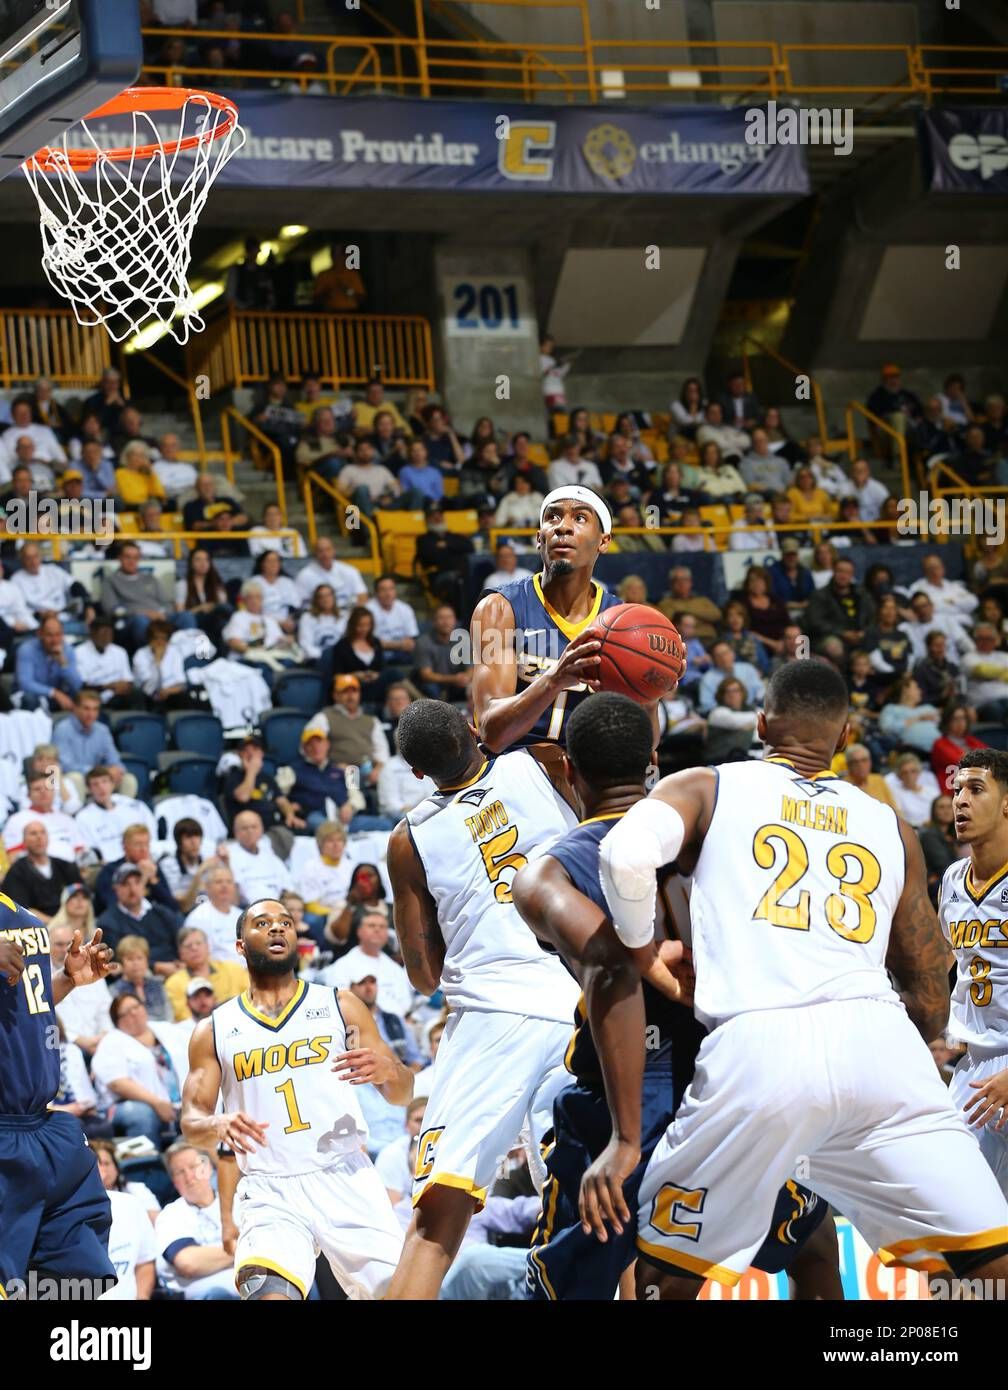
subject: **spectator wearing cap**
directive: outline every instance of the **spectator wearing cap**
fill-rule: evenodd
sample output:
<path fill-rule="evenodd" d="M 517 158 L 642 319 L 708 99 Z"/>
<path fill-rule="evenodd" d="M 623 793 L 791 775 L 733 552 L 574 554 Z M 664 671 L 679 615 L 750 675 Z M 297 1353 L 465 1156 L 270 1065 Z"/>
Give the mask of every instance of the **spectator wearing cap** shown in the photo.
<path fill-rule="evenodd" d="M 799 542 L 794 537 L 784 537 L 780 544 L 781 558 L 771 564 L 768 570 L 773 597 L 787 604 L 790 609 L 804 606 L 815 589 L 813 577 L 810 571 L 801 563 Z"/>
<path fill-rule="evenodd" d="M 64 904 L 65 896 L 71 885 L 78 886 L 79 870 L 74 862 L 49 856 L 49 836 L 45 826 L 40 820 L 32 819 L 25 824 L 23 831 L 24 852 L 8 870 L 0 885 L 3 893 L 39 917 L 42 922 L 49 922 Z"/>
<path fill-rule="evenodd" d="M 135 935 L 121 937 L 115 951 L 115 957 L 121 969 L 120 977 L 108 985 L 113 998 L 122 993 L 134 993 L 145 1006 L 150 1019 L 161 1022 L 171 1022 L 173 1017 L 173 1010 L 166 996 L 164 982 L 150 971 L 150 947 L 145 938 Z"/>
<path fill-rule="evenodd" d="M 176 1021 L 186 1021 L 190 1016 L 189 999 L 201 988 L 209 989 L 218 1005 L 241 994 L 248 986 L 248 972 L 240 965 L 232 961 L 212 959 L 207 934 L 198 927 L 183 927 L 178 934 L 178 952 L 182 967 L 165 979 L 164 989 Z"/>
<path fill-rule="evenodd" d="M 467 558 L 475 551 L 471 538 L 448 530 L 443 506 L 434 503 L 426 512 L 426 531 L 416 539 L 416 561 L 426 582 L 438 597 L 452 599 L 456 606 L 460 605 L 464 592 L 464 578 L 467 568 Z"/>
<path fill-rule="evenodd" d="M 140 935 L 148 942 L 152 969 L 157 975 L 170 976 L 179 968 L 175 939 L 178 914 L 150 901 L 145 894 L 145 881 L 141 867 L 127 859 L 115 869 L 111 877 L 115 901 L 99 918 L 98 925 L 102 928 L 105 942 L 114 949 L 124 935 Z"/>
<path fill-rule="evenodd" d="M 228 767 L 222 777 L 221 790 L 226 822 L 230 826 L 241 810 L 249 808 L 256 810 L 267 830 L 282 823 L 292 830 L 303 830 L 305 827 L 290 799 L 281 792 L 274 776 L 265 770 L 265 753 L 262 738 L 250 736 L 243 740 L 238 750 L 239 765 Z"/>
<path fill-rule="evenodd" d="M 908 433 L 909 425 L 921 418 L 923 412 L 920 400 L 914 393 L 903 386 L 901 368 L 893 363 L 883 364 L 879 383 L 868 397 L 867 404 L 868 409 L 901 435 Z M 878 457 L 889 459 L 891 451 L 891 438 L 886 432 L 872 424 L 871 429 L 874 451 Z"/>
<path fill-rule="evenodd" d="M 442 604 L 435 610 L 431 630 L 418 640 L 414 654 L 416 665 L 416 681 L 427 697 L 463 703 L 467 696 L 472 677 L 472 666 L 459 659 L 456 640 L 457 618 L 455 610 L 449 604 Z"/>
<path fill-rule="evenodd" d="M 301 736 L 301 755 L 293 764 L 295 779 L 291 792 L 292 801 L 298 808 L 310 831 L 314 831 L 325 821 L 337 818 L 352 831 L 363 830 L 392 830 L 395 823 L 383 817 L 354 812 L 354 808 L 350 800 L 344 770 L 330 760 L 330 740 L 327 723 L 318 719 L 306 725 Z"/>
<path fill-rule="evenodd" d="M 758 428 L 752 431 L 751 447 L 736 466 L 749 490 L 767 497 L 786 490 L 790 480 L 790 471 L 785 461 L 771 449 L 769 436 L 764 429 Z"/>
<path fill-rule="evenodd" d="M 744 499 L 744 515 L 733 523 L 733 529 L 729 539 L 729 549 L 735 551 L 777 549 L 777 538 L 764 519 L 765 507 L 763 497 L 757 492 L 750 492 Z"/>
<path fill-rule="evenodd" d="M 359 771 L 362 788 L 376 787 L 382 767 L 389 761 L 390 749 L 380 719 L 363 711 L 361 706 L 362 690 L 358 677 L 351 674 L 336 675 L 333 685 L 334 701 L 312 717 L 312 725 L 327 724 L 330 740 L 330 758 L 342 767 L 355 766 Z"/>

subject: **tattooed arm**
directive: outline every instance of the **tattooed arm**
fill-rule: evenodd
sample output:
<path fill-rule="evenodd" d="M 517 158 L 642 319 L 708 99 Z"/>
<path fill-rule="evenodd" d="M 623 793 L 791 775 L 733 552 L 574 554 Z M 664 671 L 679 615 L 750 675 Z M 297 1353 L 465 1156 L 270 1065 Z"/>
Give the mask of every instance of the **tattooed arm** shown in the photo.
<path fill-rule="evenodd" d="M 423 868 L 409 834 L 406 822 L 402 820 L 392 833 L 388 847 L 387 866 L 393 889 L 394 924 L 408 978 L 415 989 L 427 996 L 438 990 L 445 957 L 445 945 L 437 920 L 436 905 L 428 889 Z"/>
<path fill-rule="evenodd" d="M 937 916 L 928 896 L 925 864 L 917 836 L 913 829 L 901 819 L 899 826 L 905 852 L 906 874 L 903 892 L 893 918 L 886 964 L 899 983 L 901 996 L 909 1016 L 927 1043 L 943 1033 L 947 1023 L 949 1007 L 948 952 L 938 924 Z"/>

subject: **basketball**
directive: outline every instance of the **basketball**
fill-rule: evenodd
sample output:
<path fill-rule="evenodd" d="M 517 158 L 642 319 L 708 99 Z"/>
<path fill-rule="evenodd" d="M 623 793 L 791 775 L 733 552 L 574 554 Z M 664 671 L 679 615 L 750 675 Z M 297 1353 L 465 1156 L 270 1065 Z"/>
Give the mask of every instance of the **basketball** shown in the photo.
<path fill-rule="evenodd" d="M 676 627 L 658 610 L 643 604 L 624 603 L 605 610 L 591 629 L 592 636 L 602 644 L 598 676 L 603 690 L 624 695 L 640 703 L 650 702 L 671 692 L 686 669 L 685 646 Z"/>

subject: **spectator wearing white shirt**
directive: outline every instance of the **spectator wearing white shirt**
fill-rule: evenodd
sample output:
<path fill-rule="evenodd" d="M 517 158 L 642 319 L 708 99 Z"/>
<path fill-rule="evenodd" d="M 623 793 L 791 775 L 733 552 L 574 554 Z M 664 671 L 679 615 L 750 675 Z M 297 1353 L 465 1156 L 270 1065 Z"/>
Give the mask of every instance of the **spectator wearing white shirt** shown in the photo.
<path fill-rule="evenodd" d="M 30 398 L 22 395 L 11 404 L 11 415 L 13 423 L 0 438 L 0 446 L 5 452 L 8 463 L 13 467 L 18 442 L 26 437 L 31 439 L 35 458 L 44 463 L 51 463 L 66 466 L 67 455 L 52 429 L 44 425 L 33 423 L 33 406 Z"/>
<path fill-rule="evenodd" d="M 74 581 L 69 573 L 58 565 L 43 562 L 40 546 L 33 541 L 24 545 L 19 554 L 20 568 L 11 576 L 11 581 L 20 591 L 29 610 L 38 618 L 40 614 L 48 612 L 55 613 L 64 621 L 70 617 L 67 607 L 71 589 Z"/>
<path fill-rule="evenodd" d="M 297 584 L 282 572 L 283 558 L 277 551 L 268 550 L 255 561 L 254 573 L 263 593 L 263 613 L 277 621 L 285 632 L 291 633 L 295 632 L 297 615 L 305 605 L 305 599 Z"/>
<path fill-rule="evenodd" d="M 293 663 L 292 640 L 276 619 L 265 614 L 263 610 L 265 585 L 258 578 L 245 581 L 240 590 L 243 607 L 234 612 L 223 629 L 222 637 L 229 651 L 229 659 L 248 663 L 274 671 Z"/>
<path fill-rule="evenodd" d="M 313 551 L 313 559 L 297 573 L 296 582 L 306 603 L 319 585 L 324 583 L 332 586 L 339 611 L 344 612 L 367 598 L 367 589 L 360 573 L 356 568 L 336 559 L 333 541 L 323 535 L 317 541 Z"/>
<path fill-rule="evenodd" d="M 29 774 L 28 785 L 30 803 L 28 808 L 16 812 L 7 820 L 2 833 L 3 843 L 9 857 L 13 857 L 24 852 L 24 828 L 32 821 L 41 821 L 48 833 L 50 855 L 73 863 L 86 847 L 81 829 L 69 814 L 52 810 L 55 794 L 51 774 L 43 769 Z"/>
<path fill-rule="evenodd" d="M 347 849 L 347 834 L 341 823 L 336 821 L 323 821 L 314 833 L 318 854 L 302 864 L 298 876 L 299 885 L 307 911 L 328 916 L 333 912 L 343 911 L 356 861 Z"/>
<path fill-rule="evenodd" d="M 89 801 L 77 814 L 76 821 L 87 844 L 97 851 L 106 864 L 124 858 L 123 833 L 128 827 L 139 824 L 146 825 L 152 838 L 156 838 L 155 818 L 148 805 L 136 799 L 113 792 L 113 779 L 110 767 L 99 765 L 91 769 L 85 777 Z"/>
<path fill-rule="evenodd" d="M 186 915 L 184 926 L 197 927 L 204 931 L 209 942 L 211 955 L 214 959 L 232 961 L 244 964 L 244 959 L 236 949 L 236 924 L 241 915 L 241 910 L 237 905 L 237 889 L 231 868 L 222 862 L 212 866 L 204 872 L 201 885 L 207 896 Z"/>
<path fill-rule="evenodd" d="M 38 626 L 38 622 L 26 601 L 24 591 L 9 580 L 0 578 L 0 622 L 14 633 L 19 633 L 35 630 Z M 4 643 L 8 650 L 12 644 Z"/>
<path fill-rule="evenodd" d="M 1000 648 L 1000 635 L 992 623 L 978 622 L 974 630 L 976 649 L 962 657 L 961 664 L 966 680 L 966 696 L 968 703 L 976 709 L 979 719 L 986 721 L 1008 722 L 1008 653 Z"/>
<path fill-rule="evenodd" d="M 560 410 L 566 407 L 565 379 L 573 363 L 573 359 L 557 359 L 555 355 L 555 340 L 548 334 L 541 340 L 539 362 L 543 395 L 547 410 Z"/>
<path fill-rule="evenodd" d="M 32 773 L 41 772 L 48 774 L 54 786 L 53 810 L 62 812 L 74 817 L 81 808 L 84 798 L 83 779 L 70 777 L 62 768 L 59 751 L 53 743 L 37 745 L 31 755 L 25 772 L 18 781 L 18 809 L 27 809 L 32 802 L 28 789 L 28 778 Z"/>
<path fill-rule="evenodd" d="M 926 658 L 926 640 L 929 633 L 935 630 L 945 633 L 951 659 L 961 665 L 966 655 L 974 650 L 974 643 L 957 616 L 950 611 L 938 615 L 927 592 L 919 591 L 909 600 L 913 618 L 899 625 L 911 641 L 913 665 Z"/>
<path fill-rule="evenodd" d="M 807 440 L 806 449 L 808 456 L 808 465 L 812 470 L 817 485 L 833 499 L 837 500 L 853 494 L 853 485 L 849 476 L 837 462 L 823 454 L 823 443 L 821 437 L 813 436 Z"/>
<path fill-rule="evenodd" d="M 501 527 L 538 527 L 541 509 L 544 498 L 542 493 L 533 489 L 532 481 L 525 473 L 516 472 L 512 481 L 512 490 L 505 494 L 498 505 L 495 514 L 495 523 Z"/>
<path fill-rule="evenodd" d="M 112 700 L 121 705 L 125 700 L 133 698 L 134 682 L 128 654 L 124 648 L 113 641 L 114 625 L 107 617 L 96 617 L 90 625 L 90 637 L 75 648 L 78 670 L 85 687 L 98 691 L 103 705 L 108 706 Z"/>
<path fill-rule="evenodd" d="M 156 618 L 150 622 L 147 632 L 147 643 L 136 651 L 132 665 L 135 683 L 155 708 L 168 708 L 187 701 L 188 680 L 181 648 L 171 641 L 172 627 L 167 620 Z"/>
<path fill-rule="evenodd" d="M 112 1029 L 111 1012 L 112 998 L 105 979 L 90 984 L 76 986 L 54 1009 L 68 1041 L 93 1054 L 101 1041 Z M 50 931 L 51 966 L 54 971 L 62 967 L 74 934 L 70 925 L 55 925 Z"/>
<path fill-rule="evenodd" d="M 338 615 L 334 590 L 329 583 L 317 585 L 312 595 L 309 608 L 302 613 L 298 625 L 298 643 L 305 657 L 313 661 L 318 660 L 326 649 L 335 645 L 343 636 L 347 627 L 346 619 Z"/>
<path fill-rule="evenodd" d="M 244 900 L 250 903 L 263 898 L 278 899 L 283 891 L 295 889 L 289 868 L 276 854 L 269 839 L 265 834 L 262 819 L 257 811 L 249 809 L 241 812 L 235 817 L 233 827 L 235 841 L 230 842 L 224 851 L 239 891 Z"/>
<path fill-rule="evenodd" d="M 601 475 L 596 464 L 592 461 L 581 457 L 579 437 L 573 433 L 563 437 L 560 455 L 550 464 L 547 473 L 550 490 L 563 486 L 578 485 L 590 488 L 601 494 L 604 490 Z"/>
<path fill-rule="evenodd" d="M 483 581 L 483 590 L 498 590 L 507 584 L 531 578 L 532 572 L 518 565 L 518 554 L 509 542 L 503 541 L 497 545 L 495 552 L 496 569 Z"/>
<path fill-rule="evenodd" d="M 162 1037 L 173 1025 L 149 1021 L 145 1006 L 135 994 L 124 992 L 114 998 L 111 1005 L 112 1028 L 100 1041 L 93 1056 L 92 1071 L 100 1102 L 113 1106 L 112 1120 L 116 1133 L 131 1137 L 146 1137 L 159 1148 L 162 1131 L 173 1128 L 177 1119 L 182 1083 L 166 1041 Z"/>
<path fill-rule="evenodd" d="M 105 1140 L 92 1141 L 101 1178 L 109 1197 L 112 1219 L 108 1240 L 108 1254 L 116 1272 L 116 1285 L 101 1295 L 101 1299 L 107 1301 L 141 1301 L 150 1299 L 155 1285 L 155 1264 L 157 1249 L 153 1224 L 141 1199 L 133 1193 L 119 1188 L 120 1176 L 113 1143 Z"/>
<path fill-rule="evenodd" d="M 179 499 L 182 494 L 195 489 L 199 472 L 193 463 L 180 459 L 181 444 L 178 436 L 172 432 L 161 436 L 158 446 L 158 451 L 153 461 L 152 470 L 161 483 L 167 496 L 172 499 Z"/>
<path fill-rule="evenodd" d="M 899 813 L 915 828 L 921 828 L 930 821 L 932 803 L 940 793 L 939 783 L 930 768 L 924 768 L 916 755 L 908 752 L 897 758 L 894 770 L 884 775 L 884 779 Z"/>
<path fill-rule="evenodd" d="M 378 800 L 381 813 L 397 820 L 404 816 L 428 796 L 435 794 L 436 786 L 430 777 L 418 778 L 397 750 L 381 770 L 378 782 Z"/>
<path fill-rule="evenodd" d="M 404 1135 L 381 1148 L 375 1161 L 375 1168 L 385 1187 L 392 1205 L 412 1191 L 416 1152 L 426 1107 L 426 1096 L 414 1097 L 406 1107 Z"/>
<path fill-rule="evenodd" d="M 864 522 L 869 523 L 878 520 L 883 504 L 890 495 L 889 490 L 886 486 L 871 476 L 871 468 L 865 459 L 856 459 L 851 466 L 851 494 L 858 502 L 859 516 Z"/>
<path fill-rule="evenodd" d="M 729 538 L 729 550 L 736 551 L 769 549 L 776 550 L 778 546 L 776 534 L 767 524 L 764 519 L 764 500 L 759 493 L 752 493 L 745 496 L 743 517 L 733 522 L 733 531 Z M 739 529 L 758 526 L 759 530 Z"/>
<path fill-rule="evenodd" d="M 322 972 L 320 978 L 323 983 L 339 988 L 347 988 L 369 975 L 374 975 L 378 986 L 377 1004 L 380 1009 L 403 1018 L 409 1013 L 413 1003 L 413 991 L 404 969 L 383 951 L 389 940 L 389 924 L 384 912 L 365 910 L 357 926 L 358 944 Z"/>
<path fill-rule="evenodd" d="M 177 1141 L 165 1153 L 165 1164 L 180 1197 L 163 1208 L 155 1223 L 158 1273 L 170 1290 L 181 1293 L 186 1300 L 237 1300 L 239 1296 L 234 1281 L 234 1256 L 224 1249 L 219 1199 L 212 1186 L 213 1169 L 208 1155 L 183 1141 Z"/>
<path fill-rule="evenodd" d="M 724 422 L 722 405 L 716 401 L 709 401 L 704 412 L 704 422 L 696 431 L 696 442 L 698 449 L 702 449 L 703 445 L 709 442 L 717 444 L 723 458 L 728 462 L 735 463 L 748 451 L 751 440 L 750 435 L 744 430 Z"/>
<path fill-rule="evenodd" d="M 305 542 L 298 531 L 292 534 L 276 535 L 270 533 L 285 529 L 282 513 L 278 504 L 274 502 L 264 506 L 262 524 L 252 527 L 248 543 L 250 554 L 257 559 L 262 555 L 270 551 L 276 552 L 285 559 L 306 557 L 307 553 Z M 305 600 L 302 594 L 301 606 Z"/>
<path fill-rule="evenodd" d="M 978 595 L 970 592 L 962 581 L 953 581 L 946 578 L 944 562 L 937 553 L 924 556 L 921 567 L 924 575 L 911 585 L 908 592 L 911 597 L 918 592 L 925 593 L 930 599 L 936 614 L 951 613 L 963 623 L 968 623 L 979 603 Z"/>
<path fill-rule="evenodd" d="M 419 631 L 415 611 L 411 606 L 398 598 L 395 576 L 386 574 L 379 577 L 375 586 L 375 595 L 365 605 L 372 614 L 375 622 L 373 635 L 380 641 L 384 650 L 399 653 L 405 656 L 412 654 Z M 394 665 L 397 658 L 391 658 Z"/>

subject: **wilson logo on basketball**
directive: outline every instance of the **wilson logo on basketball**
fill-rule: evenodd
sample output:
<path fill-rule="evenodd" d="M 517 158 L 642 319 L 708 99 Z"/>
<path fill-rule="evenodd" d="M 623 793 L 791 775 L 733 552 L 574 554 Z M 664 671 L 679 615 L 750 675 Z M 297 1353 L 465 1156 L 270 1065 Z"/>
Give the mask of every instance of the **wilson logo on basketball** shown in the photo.
<path fill-rule="evenodd" d="M 651 651 L 676 655 L 678 654 L 674 643 L 667 637 L 664 634 L 652 631 L 647 634 L 648 644 Z"/>

